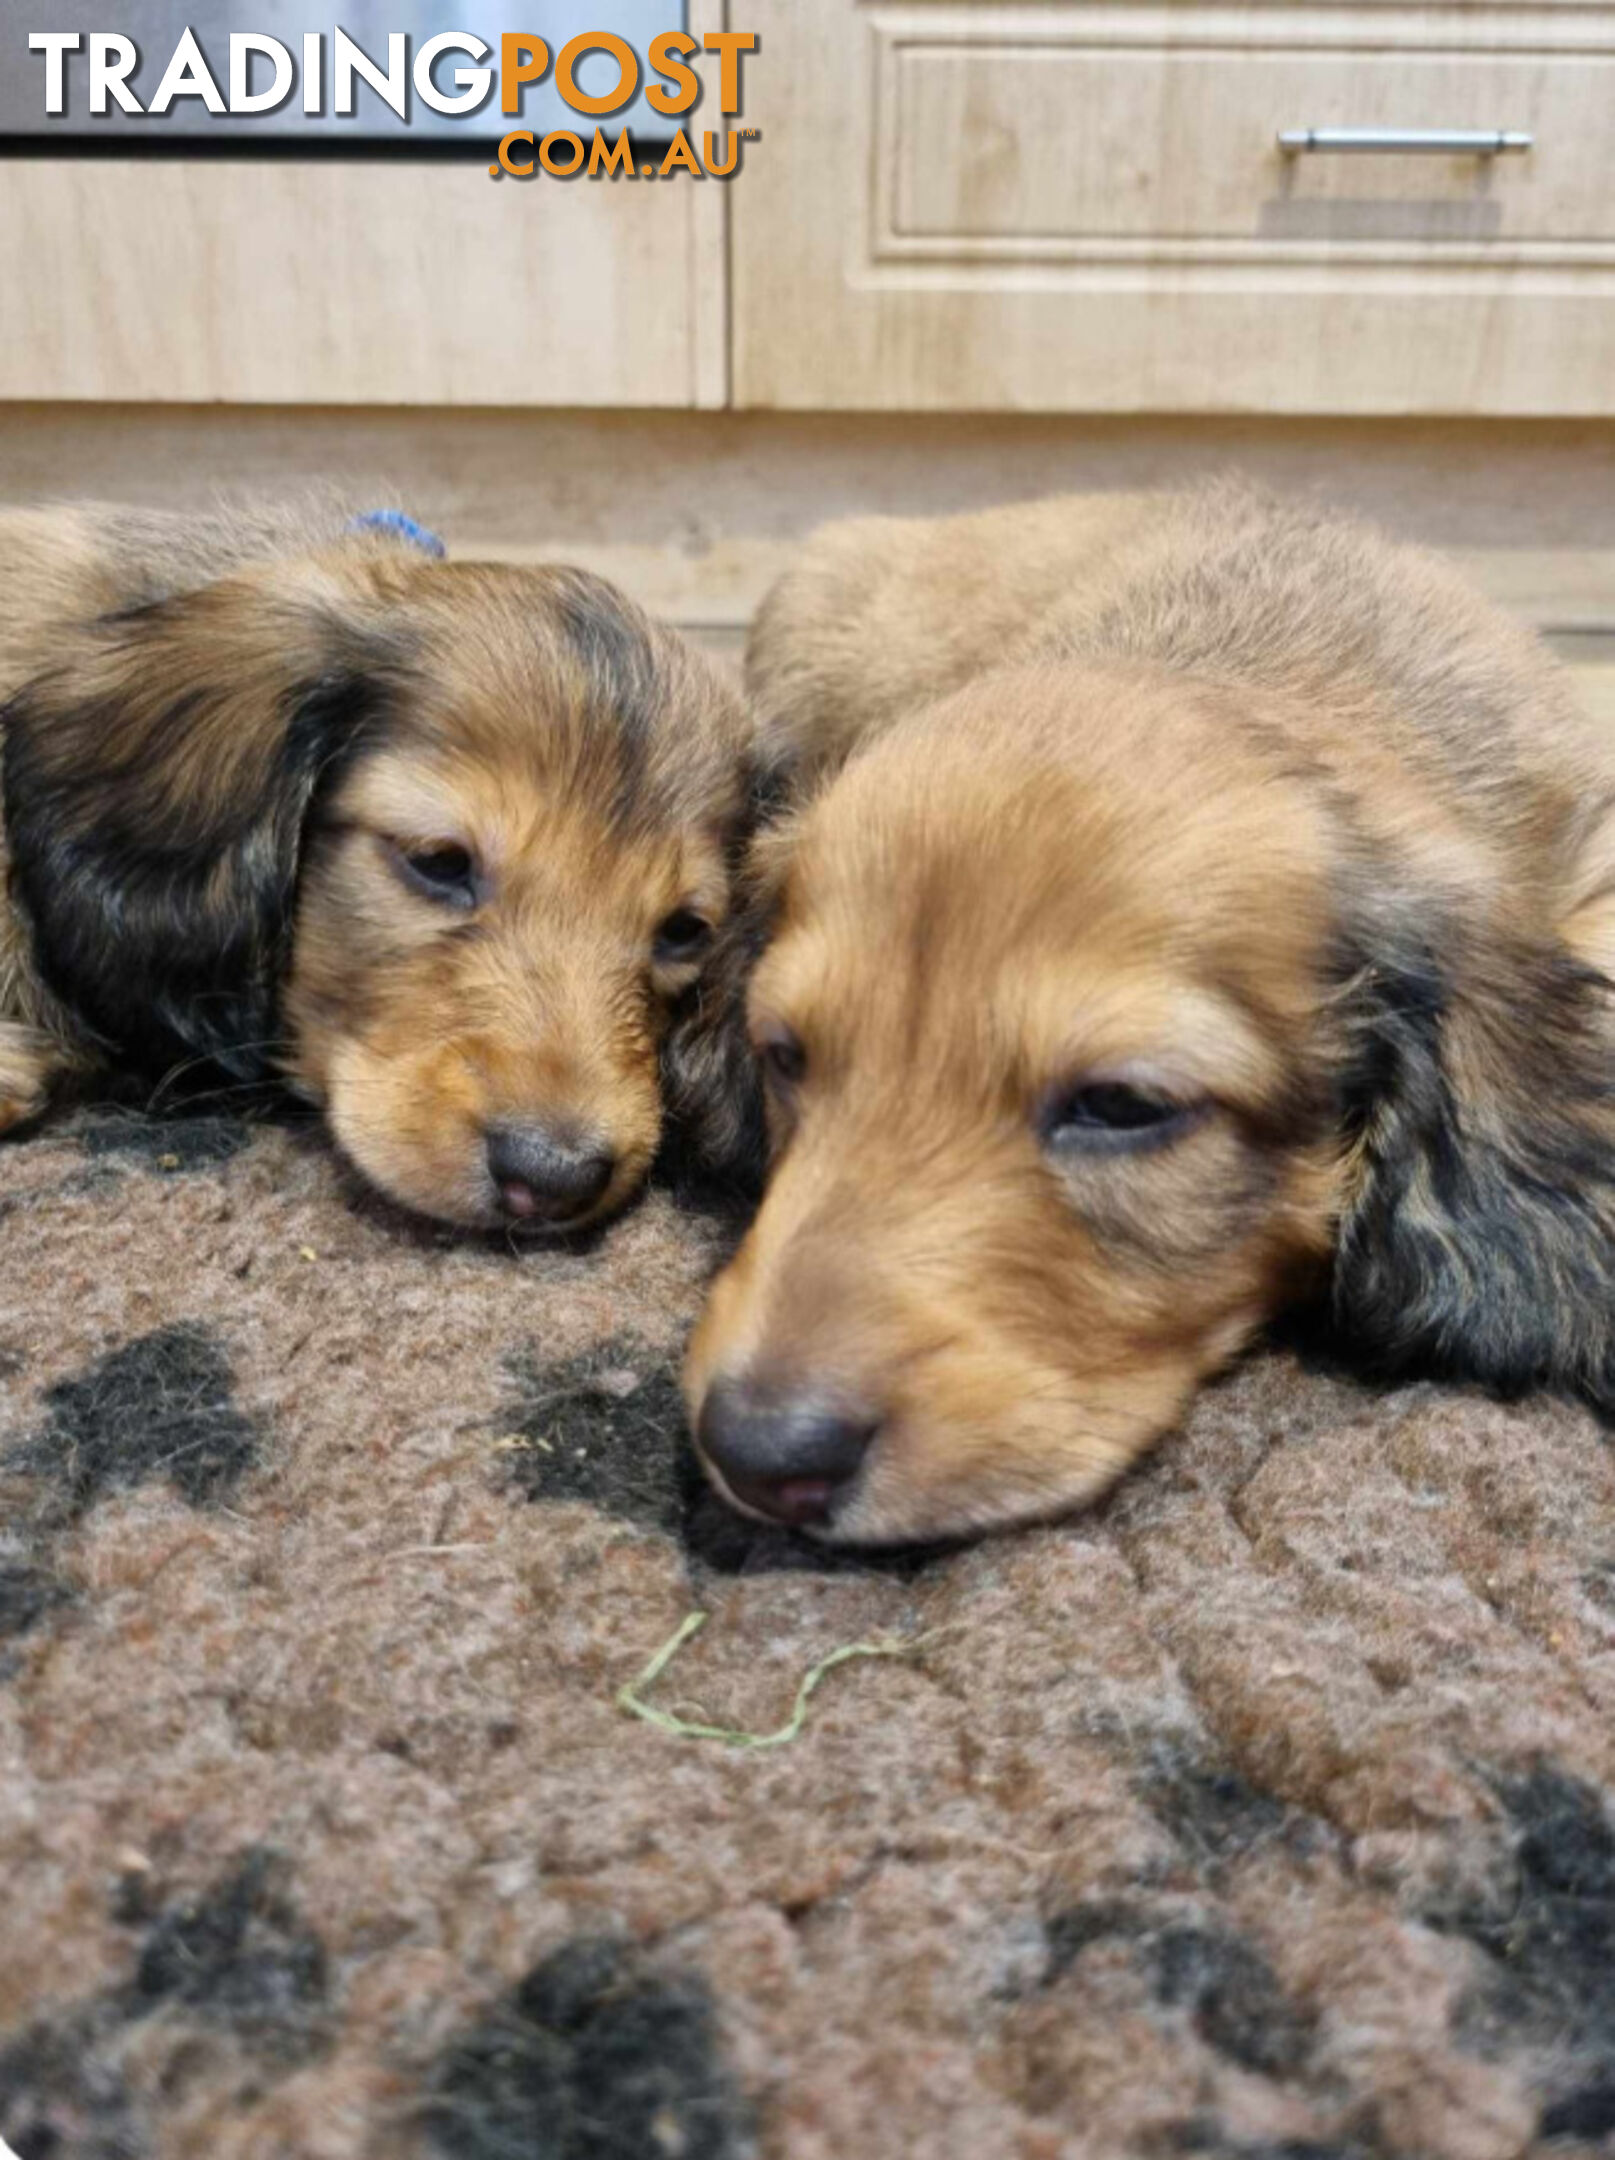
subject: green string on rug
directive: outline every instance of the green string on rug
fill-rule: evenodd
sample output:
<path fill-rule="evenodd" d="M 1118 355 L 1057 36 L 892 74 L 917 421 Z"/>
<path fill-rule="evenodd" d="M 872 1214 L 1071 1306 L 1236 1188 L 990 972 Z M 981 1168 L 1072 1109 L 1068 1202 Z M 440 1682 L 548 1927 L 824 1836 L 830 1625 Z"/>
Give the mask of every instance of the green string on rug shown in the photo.
<path fill-rule="evenodd" d="M 705 1624 L 710 1615 L 700 1610 L 691 1612 L 635 1679 L 618 1690 L 614 1701 L 622 1710 L 678 1737 L 719 1741 L 735 1747 L 759 1749 L 789 1744 L 799 1736 L 806 1723 L 808 1702 L 824 1678 L 837 1667 L 854 1659 L 903 1656 L 917 1651 L 925 1637 L 862 1642 L 839 1646 L 810 1668 L 799 1683 L 791 1716 L 784 1725 L 771 1732 L 755 1733 L 684 1719 L 643 1699 L 644 1693 L 658 1680 L 682 1648 Z"/>

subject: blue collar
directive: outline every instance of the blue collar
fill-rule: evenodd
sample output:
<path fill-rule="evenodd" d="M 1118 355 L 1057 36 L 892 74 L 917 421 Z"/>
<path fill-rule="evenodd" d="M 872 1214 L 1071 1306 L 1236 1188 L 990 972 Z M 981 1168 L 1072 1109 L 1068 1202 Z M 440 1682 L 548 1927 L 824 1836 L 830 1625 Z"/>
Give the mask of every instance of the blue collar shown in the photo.
<path fill-rule="evenodd" d="M 442 539 L 400 510 L 388 507 L 360 514 L 351 519 L 349 530 L 371 531 L 415 547 L 436 559 L 445 559 L 447 551 Z"/>

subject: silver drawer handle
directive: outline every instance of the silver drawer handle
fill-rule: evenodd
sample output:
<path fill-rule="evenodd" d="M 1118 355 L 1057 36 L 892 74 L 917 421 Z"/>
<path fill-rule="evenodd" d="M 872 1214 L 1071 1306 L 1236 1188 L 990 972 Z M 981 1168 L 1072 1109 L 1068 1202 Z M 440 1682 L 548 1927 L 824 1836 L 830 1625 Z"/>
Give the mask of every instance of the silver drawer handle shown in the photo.
<path fill-rule="evenodd" d="M 1530 132 L 1492 129 L 1400 129 L 1360 127 L 1316 127 L 1280 130 L 1277 145 L 1287 156 L 1308 153 L 1411 153 L 1489 156 L 1530 151 L 1534 141 Z"/>

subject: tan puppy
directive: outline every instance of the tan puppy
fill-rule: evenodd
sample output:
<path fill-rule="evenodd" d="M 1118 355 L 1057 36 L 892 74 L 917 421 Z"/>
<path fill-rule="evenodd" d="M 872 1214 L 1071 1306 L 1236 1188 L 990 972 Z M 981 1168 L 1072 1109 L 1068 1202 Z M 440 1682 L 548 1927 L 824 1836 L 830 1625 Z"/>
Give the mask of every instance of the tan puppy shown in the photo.
<path fill-rule="evenodd" d="M 959 1534 L 1067 1508 L 1096 1494 L 1178 1417 L 1193 1389 L 1285 1304 L 1325 1293 L 1344 1337 L 1379 1367 L 1426 1366 L 1509 1389 L 1565 1385 L 1615 1408 L 1615 1037 L 1607 972 L 1615 958 L 1615 747 L 1578 713 L 1551 658 L 1436 561 L 1344 521 L 1228 486 L 1185 496 L 1049 502 L 939 523 L 862 522 L 822 533 L 762 611 L 748 662 L 767 758 L 804 802 L 761 846 L 746 1027 L 766 1084 L 773 1169 L 759 1219 L 714 1293 L 689 1355 L 688 1394 L 702 1454 L 720 1487 L 749 1510 L 858 1542 Z"/>
<path fill-rule="evenodd" d="M 325 1110 L 333 1134 L 367 1177 L 407 1206 L 464 1225 L 578 1225 L 621 1203 L 645 1174 L 662 1131 L 658 1065 L 668 1035 L 691 1006 L 713 932 L 723 919 L 748 797 L 747 731 L 738 701 L 708 664 L 601 582 L 578 571 L 453 564 L 333 511 L 180 519 L 89 507 L 0 514 L 0 730 L 9 897 L 0 910 L 0 1130 L 34 1117 L 70 1071 L 278 1077 Z"/>

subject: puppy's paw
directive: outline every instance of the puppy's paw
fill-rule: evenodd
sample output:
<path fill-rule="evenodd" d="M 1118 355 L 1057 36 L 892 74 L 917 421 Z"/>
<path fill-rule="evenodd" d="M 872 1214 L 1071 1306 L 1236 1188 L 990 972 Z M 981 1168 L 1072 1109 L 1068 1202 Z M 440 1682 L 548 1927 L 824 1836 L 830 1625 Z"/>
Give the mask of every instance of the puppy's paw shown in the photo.
<path fill-rule="evenodd" d="M 22 1129 L 43 1114 L 49 1103 L 55 1084 L 69 1065 L 59 1046 L 33 1029 L 0 1023 L 0 1138 Z"/>

